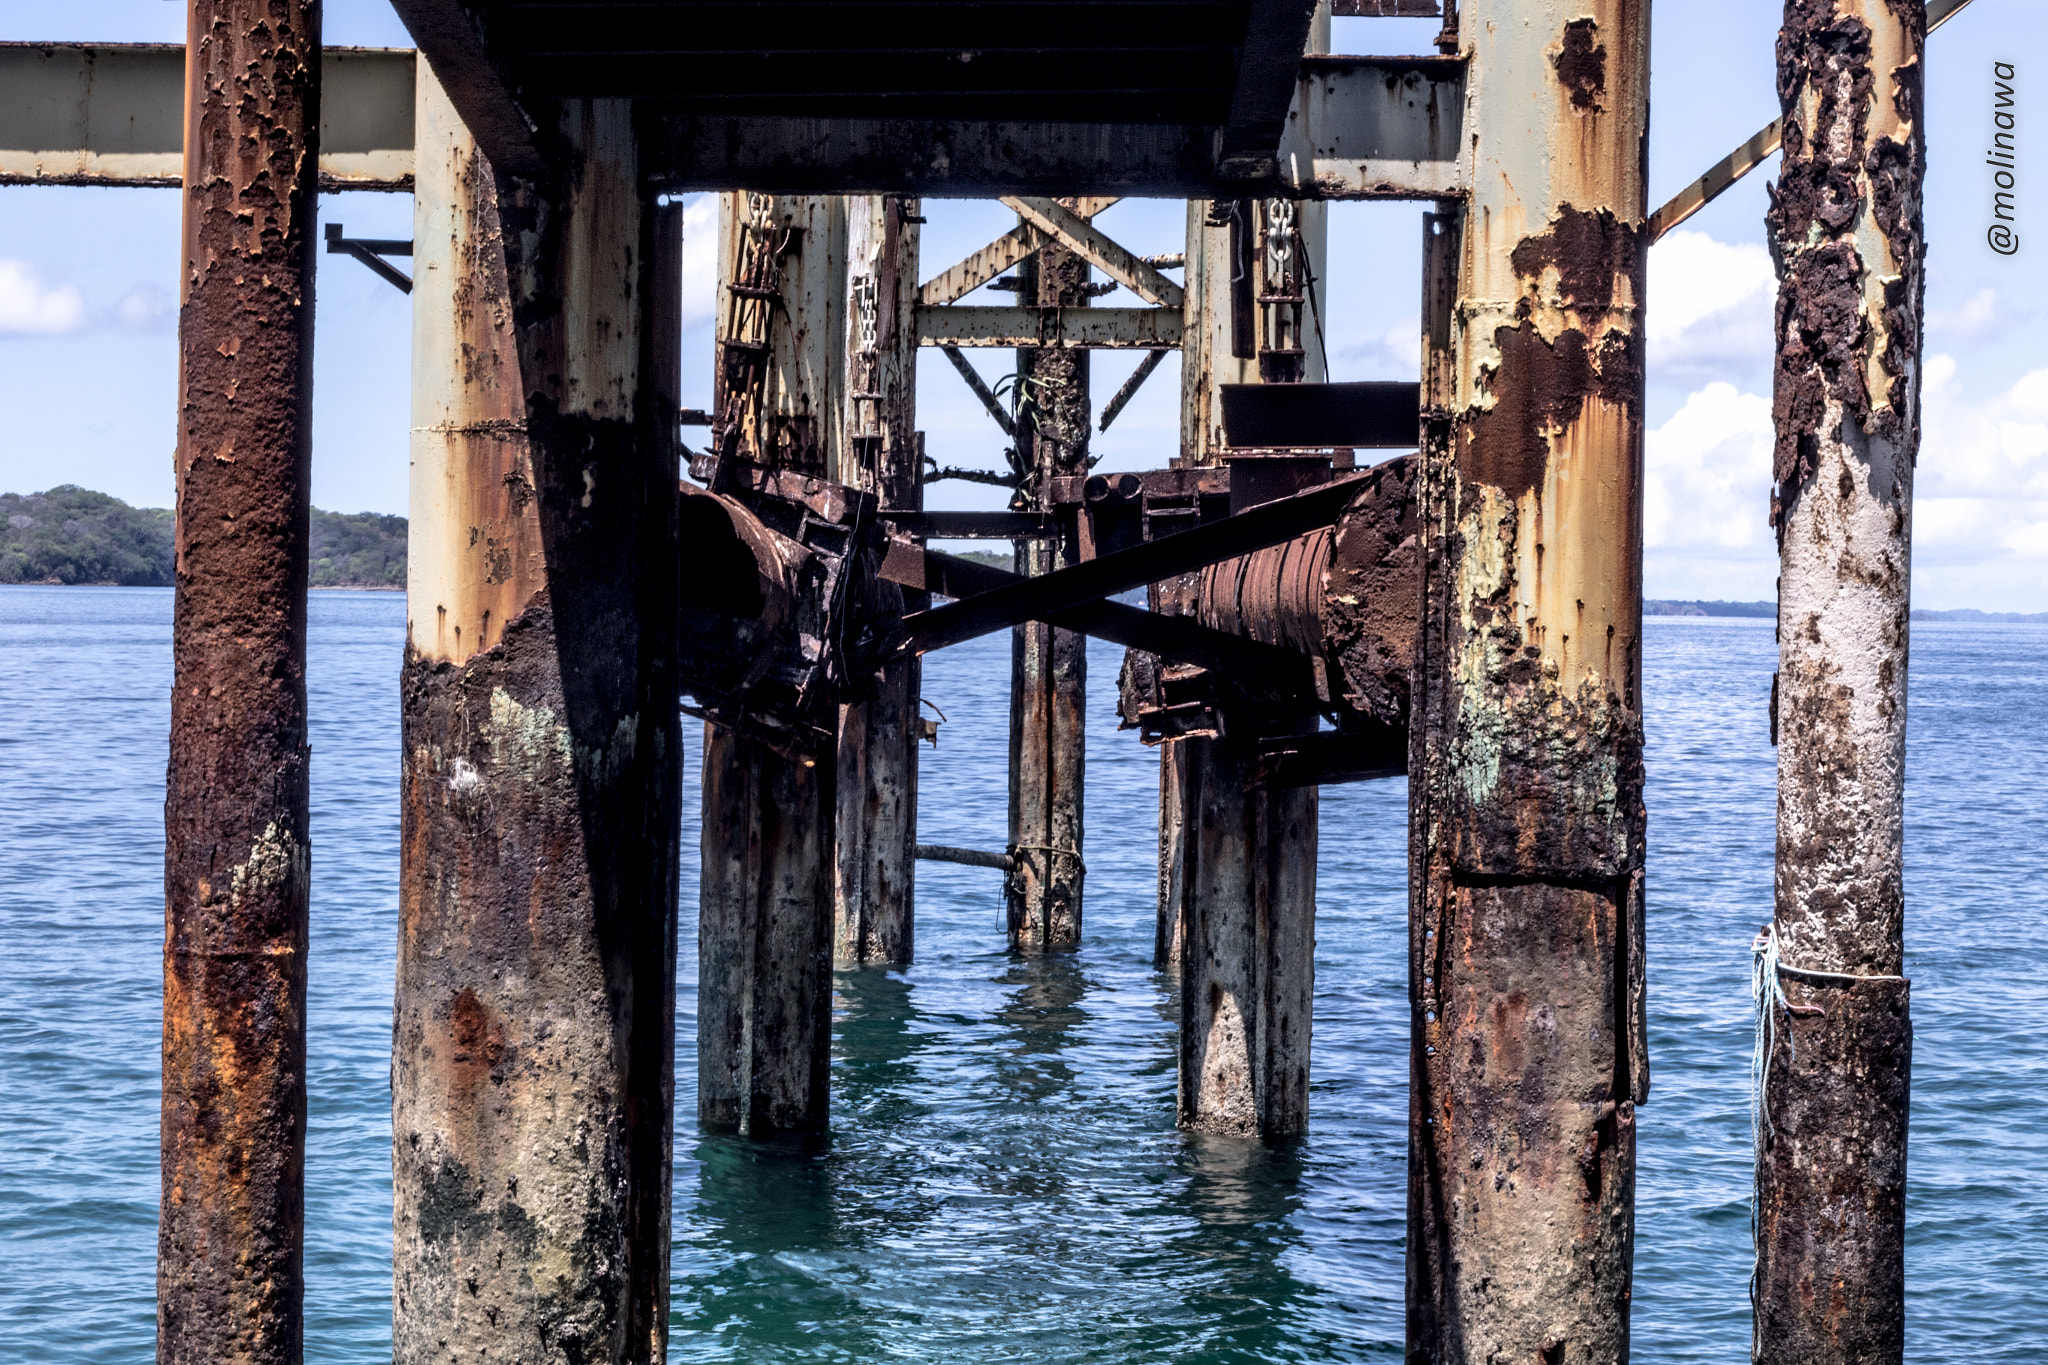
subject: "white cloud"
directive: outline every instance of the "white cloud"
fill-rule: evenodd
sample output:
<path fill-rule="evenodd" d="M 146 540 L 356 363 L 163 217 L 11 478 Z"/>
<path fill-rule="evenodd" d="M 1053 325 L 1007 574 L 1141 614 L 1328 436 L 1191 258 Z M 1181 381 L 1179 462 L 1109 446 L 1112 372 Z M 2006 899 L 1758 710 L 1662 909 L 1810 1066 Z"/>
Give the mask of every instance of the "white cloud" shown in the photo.
<path fill-rule="evenodd" d="M 706 193 L 696 196 L 685 205 L 682 296 L 682 327 L 687 330 L 711 323 L 715 319 L 717 284 L 718 195 Z"/>
<path fill-rule="evenodd" d="M 1994 340 L 2007 331 L 2023 322 L 2031 314 L 2025 311 L 2014 312 L 1997 291 L 1987 285 L 1956 307 L 1930 309 L 1926 321 L 1927 340 L 1933 345 L 1966 345 Z"/>
<path fill-rule="evenodd" d="M 1928 358 L 1923 383 L 1923 436 L 1915 478 L 1915 600 L 1925 606 L 2037 611 L 2048 609 L 2048 368 L 2033 370 L 1988 399 L 1973 393 L 1960 381 L 1957 361 L 1945 353 Z"/>
<path fill-rule="evenodd" d="M 1651 382 L 1691 386 L 1720 379 L 1745 388 L 1767 389 L 1772 362 L 1773 310 L 1776 288 L 1775 271 L 1767 249 L 1756 243 L 1726 244 L 1705 233 L 1680 229 L 1667 234 L 1650 250 L 1646 318 Z"/>
<path fill-rule="evenodd" d="M 1773 435 L 1769 400 L 1717 381 L 1694 393 L 1665 424 L 1647 433 L 1645 506 L 1646 592 L 1652 597 L 1757 599 L 1769 596 L 1776 569 L 1775 540 L 1767 524 Z"/>
<path fill-rule="evenodd" d="M 1413 380 L 1419 375 L 1421 364 L 1421 333 L 1419 315 L 1415 315 L 1382 332 L 1361 338 L 1334 334 L 1330 339 L 1330 370 L 1348 380 Z M 1338 330 L 1337 320 L 1330 319 L 1332 333 Z"/>
<path fill-rule="evenodd" d="M 35 335 L 53 335 L 81 331 L 87 320 L 84 296 L 75 286 L 45 287 L 26 263 L 0 258 L 0 334 Z"/>
<path fill-rule="evenodd" d="M 113 309 L 113 320 L 121 329 L 140 332 L 159 332 L 171 330 L 176 322 L 176 305 L 167 292 L 154 284 L 141 284 L 132 288 L 117 301 Z"/>

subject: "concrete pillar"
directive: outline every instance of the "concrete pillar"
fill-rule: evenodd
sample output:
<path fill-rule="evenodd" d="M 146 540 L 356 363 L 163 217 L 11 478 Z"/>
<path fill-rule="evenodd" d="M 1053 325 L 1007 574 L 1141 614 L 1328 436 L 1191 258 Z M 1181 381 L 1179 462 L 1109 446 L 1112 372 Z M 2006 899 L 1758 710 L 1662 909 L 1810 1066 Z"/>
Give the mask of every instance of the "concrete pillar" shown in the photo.
<path fill-rule="evenodd" d="M 1839 0 L 1787 6 L 1777 52 L 1785 153 L 1768 220 L 1778 265 L 1775 482 L 1772 513 L 1781 555 L 1774 735 L 1779 747 L 1776 894 L 1777 987 L 1791 1008 L 1771 1004 L 1779 1044 L 1770 1057 L 1757 1185 L 1754 1360 L 1772 1365 L 1878 1365 L 1903 1359 L 1905 1191 L 1912 1034 L 1903 959 L 1903 832 L 1912 485 L 1919 440 L 1924 243 L 1922 233 L 1924 15 L 1920 7 Z"/>
<path fill-rule="evenodd" d="M 305 665 L 320 11 L 310 0 L 198 0 L 189 7 L 182 240 L 174 681 L 165 810 L 165 910 L 157 1356 L 161 1362 L 296 1362 L 302 1354 L 307 905 L 309 870 Z"/>
<path fill-rule="evenodd" d="M 1014 869 L 1006 879 L 1009 945 L 1018 951 L 1072 948 L 1080 942 L 1084 869 L 1082 858 L 1085 761 L 1086 637 L 1034 621 L 1013 630 L 1008 842 Z M 1017 352 L 1018 375 L 1025 391 L 1017 425 L 1018 455 L 1029 480 L 1019 492 L 1027 505 L 1052 510 L 1050 479 L 1086 472 L 1091 420 L 1088 353 L 1081 349 L 1036 349 Z M 1089 303 L 1090 268 L 1082 257 L 1051 243 L 1018 267 L 1020 303 L 1042 307 L 1083 307 Z M 1035 576 L 1078 561 L 1077 537 L 1070 533 L 1057 542 L 1039 539 L 1016 542 L 1015 572 Z"/>
<path fill-rule="evenodd" d="M 1318 796 L 1315 787 L 1247 790 L 1258 759 L 1254 734 L 1180 741 L 1185 767 L 1186 873 L 1180 964 L 1179 1125 L 1193 1131 L 1279 1140 L 1306 1132 L 1314 969 L 1314 921 Z"/>
<path fill-rule="evenodd" d="M 624 101 L 567 101 L 559 134 L 574 171 L 548 187 L 493 174 L 423 66 L 417 108 L 414 421 L 407 652 L 403 675 L 401 928 L 393 1044 L 394 1360 L 411 1363 L 469 1358 L 646 1361 L 665 1357 L 681 740 L 675 670 L 678 558 L 676 519 L 680 213 L 659 213 L 640 187 L 630 110 Z"/>
<path fill-rule="evenodd" d="M 700 884 L 699 1121 L 707 1127 L 757 1136 L 786 1131 L 822 1131 L 828 1121 L 829 995 L 837 871 L 835 741 L 824 741 L 812 753 L 771 747 L 760 739 L 708 729 L 703 782 L 703 869 Z M 846 201 L 843 197 L 729 194 L 720 197 L 719 447 L 741 458 L 827 477 L 846 474 Z M 769 291 L 769 307 L 749 315 L 760 294 Z"/>
<path fill-rule="evenodd" d="M 921 667 L 918 655 L 909 655 L 888 663 L 877 680 L 875 698 L 842 706 L 837 763 L 838 790 L 835 957 L 847 964 L 905 964 L 914 954 L 914 860 Z M 884 510 L 922 511 L 922 468 L 915 432 L 916 302 L 919 230 L 916 201 L 869 194 L 848 199 L 848 289 L 845 393 L 847 404 L 841 481 L 878 493 Z M 925 594 L 915 593 L 908 610 L 926 606 Z M 886 585 L 891 599 L 914 595 Z"/>
<path fill-rule="evenodd" d="M 1420 768 L 1411 793 L 1416 870 L 1408 1348 L 1411 1359 L 1605 1365 L 1627 1358 L 1637 1105 L 1647 1097 L 1640 987 L 1644 815 L 1639 688 L 1643 402 L 1644 166 L 1648 111 L 1648 8 L 1629 0 L 1467 0 L 1458 19 L 1470 65 L 1466 134 L 1474 147 L 1474 181 L 1462 228 L 1450 339 L 1456 381 L 1447 419 L 1427 423 L 1421 493 L 1426 543 L 1424 633 L 1416 670 Z"/>

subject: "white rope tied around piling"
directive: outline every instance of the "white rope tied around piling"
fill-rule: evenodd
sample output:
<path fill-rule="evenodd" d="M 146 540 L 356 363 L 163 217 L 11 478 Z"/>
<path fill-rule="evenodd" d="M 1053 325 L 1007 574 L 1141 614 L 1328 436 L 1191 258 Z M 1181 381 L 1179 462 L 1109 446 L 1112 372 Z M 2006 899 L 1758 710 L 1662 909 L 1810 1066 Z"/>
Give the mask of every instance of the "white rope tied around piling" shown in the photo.
<path fill-rule="evenodd" d="M 1752 940 L 1751 993 L 1756 1012 L 1751 1074 L 1751 1118 L 1753 1157 L 1753 1183 L 1751 1217 L 1753 1261 L 1750 1283 L 1754 1335 L 1761 1263 L 1760 1221 L 1763 1169 L 1767 1142 L 1775 1135 L 1766 1098 L 1766 1085 L 1775 1053 L 1778 1010 L 1794 1016 L 1825 1016 L 1826 1011 L 1818 1006 L 1794 1006 L 1784 992 L 1781 977 L 1826 982 L 1907 981 L 1902 975 L 1860 975 L 1790 967 L 1782 962 L 1780 941 L 1774 924 L 1766 924 Z M 1796 1059 L 1796 1043 L 1788 1027 L 1786 1038 L 1788 1060 Z"/>

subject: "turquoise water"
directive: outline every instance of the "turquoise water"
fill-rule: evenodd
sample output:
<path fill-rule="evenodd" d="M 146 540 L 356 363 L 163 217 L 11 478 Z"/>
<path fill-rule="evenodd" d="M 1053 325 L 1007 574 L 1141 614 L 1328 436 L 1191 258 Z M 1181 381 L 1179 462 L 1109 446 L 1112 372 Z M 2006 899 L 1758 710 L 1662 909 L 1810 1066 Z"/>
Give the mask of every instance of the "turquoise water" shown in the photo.
<path fill-rule="evenodd" d="M 1075 955 L 1033 962 L 1004 954 L 995 872 L 934 864 L 919 869 L 920 960 L 911 971 L 843 973 L 838 980 L 833 1142 L 819 1155 L 696 1134 L 691 1066 L 679 1067 L 672 1356 L 683 1361 L 1342 1361 L 1399 1359 L 1406 1059 L 1402 947 L 1405 793 L 1397 781 L 1324 792 L 1312 1134 L 1287 1152 L 1175 1133 L 1171 995 L 1150 966 L 1156 771 L 1153 755 L 1113 728 L 1114 649 L 1091 654 L 1087 945 Z M 171 595 L 151 590 L 0 587 L 0 1362 L 146 1362 L 152 1354 L 162 803 Z M 2048 1140 L 2048 839 L 2040 775 L 2048 766 L 2048 628 L 1941 624 L 1914 628 L 1908 932 L 1916 1024 L 1907 1356 L 1917 1362 L 2048 1360 L 2048 1181 L 2034 1155 Z M 1747 1352 L 1747 940 L 1769 912 L 1773 772 L 1764 714 L 1774 651 L 1768 621 L 1651 620 L 1645 650 L 1651 788 L 1650 975 L 1655 1090 L 1642 1116 L 1634 1354 L 1647 1362 L 1728 1362 Z M 308 1358 L 342 1363 L 388 1358 L 388 1042 L 396 895 L 397 672 L 404 608 L 397 595 L 317 593 L 311 610 L 315 872 L 308 1190 Z M 922 839 L 992 848 L 1002 837 L 1007 642 L 996 638 L 928 660 L 925 692 L 951 719 L 923 765 Z M 692 956 L 681 964 L 684 1058 L 692 1037 Z M 694 865 L 685 862 L 685 925 L 695 902 Z"/>

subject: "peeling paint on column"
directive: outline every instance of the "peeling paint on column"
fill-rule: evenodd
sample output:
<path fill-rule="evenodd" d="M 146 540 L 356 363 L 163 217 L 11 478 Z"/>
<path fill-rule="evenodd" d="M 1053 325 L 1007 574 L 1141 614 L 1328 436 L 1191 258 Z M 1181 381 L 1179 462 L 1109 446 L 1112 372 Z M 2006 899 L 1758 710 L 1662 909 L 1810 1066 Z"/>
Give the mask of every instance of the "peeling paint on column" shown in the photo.
<path fill-rule="evenodd" d="M 450 272 L 415 291 L 430 349 L 418 357 L 411 634 L 402 678 L 401 931 L 393 1046 L 394 1248 L 393 1359 L 406 1364 L 474 1357 L 621 1364 L 665 1358 L 681 745 L 675 647 L 680 612 L 675 381 L 659 337 L 677 305 L 658 282 L 679 269 L 679 249 L 638 184 L 631 113 L 623 102 L 579 101 L 564 108 L 562 182 L 545 185 L 493 173 L 455 128 L 420 158 L 420 216 L 438 235 L 419 265 Z"/>
<path fill-rule="evenodd" d="M 303 1166 L 306 1125 L 306 971 L 309 867 L 305 663 L 317 144 L 320 114 L 319 5 L 303 0 L 199 0 L 189 8 L 181 291 L 173 685 L 165 810 L 165 911 L 157 1357 L 161 1362 L 294 1365 L 303 1350 Z"/>
<path fill-rule="evenodd" d="M 1924 134 L 1920 120 L 1925 19 L 1921 5 L 1884 0 L 1790 0 L 1777 49 L 1785 151 L 1767 222 L 1779 273 L 1772 516 L 1781 554 L 1777 720 L 1779 787 L 1775 921 L 1789 1000 L 1804 1012 L 1780 1020 L 1788 1044 L 1776 1053 L 1765 1091 L 1773 1122 L 1758 1180 L 1755 1360 L 1820 1365 L 1901 1360 L 1904 1328 L 1904 1202 L 1912 1031 L 1903 968 L 1903 814 L 1912 484 L 1918 445 L 1924 246 L 1921 229 Z M 1860 981 L 1799 976 L 1797 971 L 1843 973 Z"/>
<path fill-rule="evenodd" d="M 1465 4 L 1458 28 L 1471 64 L 1467 135 L 1475 150 L 1474 191 L 1461 214 L 1456 299 L 1445 344 L 1433 343 L 1423 460 L 1424 624 L 1416 667 L 1412 1006 L 1414 1061 L 1409 1258 L 1409 1359 L 1420 1362 L 1511 1360 L 1577 1365 L 1626 1359 L 1633 1237 L 1634 1110 L 1649 1088 L 1641 1026 L 1639 904 L 1645 833 L 1639 676 L 1648 6 L 1638 0 L 1502 4 Z"/>

